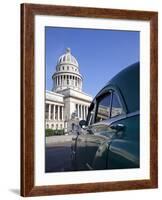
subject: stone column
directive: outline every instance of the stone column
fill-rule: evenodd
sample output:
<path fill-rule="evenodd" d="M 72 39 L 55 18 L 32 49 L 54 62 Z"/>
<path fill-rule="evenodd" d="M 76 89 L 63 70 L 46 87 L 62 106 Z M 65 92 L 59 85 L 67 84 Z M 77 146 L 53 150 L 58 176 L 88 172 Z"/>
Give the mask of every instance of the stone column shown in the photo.
<path fill-rule="evenodd" d="M 67 85 L 69 85 L 70 81 L 70 77 L 71 76 L 67 75 L 67 81 L 68 81 Z"/>
<path fill-rule="evenodd" d="M 86 121 L 86 108 L 85 110 L 86 106 L 84 106 L 84 118 Z"/>
<path fill-rule="evenodd" d="M 68 75 L 66 75 L 66 84 L 68 87 Z"/>
<path fill-rule="evenodd" d="M 80 105 L 78 103 L 78 118 L 80 118 Z"/>
<path fill-rule="evenodd" d="M 74 80 L 75 77 L 73 75 L 73 86 L 75 86 L 75 81 L 74 83 L 75 78 Z"/>
<path fill-rule="evenodd" d="M 51 120 L 51 104 L 49 104 L 48 115 L 48 120 Z"/>
<path fill-rule="evenodd" d="M 71 84 L 70 75 L 68 75 L 69 85 Z"/>
<path fill-rule="evenodd" d="M 80 104 L 80 118 L 82 118 L 82 106 Z"/>
<path fill-rule="evenodd" d="M 65 82 L 64 78 L 64 74 L 62 77 L 62 82 L 63 80 L 62 84 L 64 87 L 64 80 Z"/>
<path fill-rule="evenodd" d="M 86 119 L 86 115 L 87 117 L 86 110 L 86 105 L 84 108 L 85 116 L 85 121 Z"/>
<path fill-rule="evenodd" d="M 76 104 L 76 112 L 78 118 L 78 104 Z"/>
<path fill-rule="evenodd" d="M 55 120 L 55 105 L 53 103 L 53 120 Z"/>
<path fill-rule="evenodd" d="M 62 105 L 62 120 L 64 120 L 64 107 Z"/>
<path fill-rule="evenodd" d="M 65 75 L 65 81 L 64 79 L 65 82 L 65 86 L 67 86 L 67 75 Z"/>
<path fill-rule="evenodd" d="M 58 122 L 60 119 L 60 106 L 58 104 Z"/>
<path fill-rule="evenodd" d="M 61 76 L 59 74 L 59 87 L 61 84 Z"/>
<path fill-rule="evenodd" d="M 62 106 L 60 106 L 60 120 L 62 120 Z"/>
<path fill-rule="evenodd" d="M 83 104 L 81 108 L 82 112 L 82 119 L 84 119 L 84 111 Z"/>
<path fill-rule="evenodd" d="M 64 74 L 62 77 L 62 86 L 64 86 Z"/>
<path fill-rule="evenodd" d="M 83 104 L 83 118 L 85 121 L 85 106 Z"/>
<path fill-rule="evenodd" d="M 63 74 L 61 77 L 61 86 L 63 86 Z"/>
<path fill-rule="evenodd" d="M 62 85 L 62 76 L 60 76 L 60 85 Z"/>

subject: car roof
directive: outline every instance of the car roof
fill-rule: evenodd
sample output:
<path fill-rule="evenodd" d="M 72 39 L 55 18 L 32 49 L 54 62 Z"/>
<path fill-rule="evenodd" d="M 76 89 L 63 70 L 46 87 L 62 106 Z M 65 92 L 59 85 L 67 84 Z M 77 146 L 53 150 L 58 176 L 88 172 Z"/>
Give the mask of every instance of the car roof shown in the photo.
<path fill-rule="evenodd" d="M 129 112 L 134 112 L 139 110 L 139 98 L 140 100 L 139 86 L 140 82 L 139 77 L 140 73 L 139 70 L 140 63 L 138 62 L 127 67 L 120 72 L 111 79 L 106 85 L 98 94 L 96 97 L 97 97 L 100 95 L 102 95 L 102 91 L 106 90 L 105 89 L 105 88 L 110 87 L 117 88 L 120 92 L 126 105 L 128 113 Z"/>

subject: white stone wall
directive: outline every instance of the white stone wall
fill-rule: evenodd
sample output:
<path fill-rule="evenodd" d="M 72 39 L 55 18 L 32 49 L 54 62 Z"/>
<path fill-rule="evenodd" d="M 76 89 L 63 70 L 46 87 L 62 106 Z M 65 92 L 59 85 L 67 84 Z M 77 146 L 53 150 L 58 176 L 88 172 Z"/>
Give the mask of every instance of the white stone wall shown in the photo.
<path fill-rule="evenodd" d="M 46 104 L 50 105 L 48 112 L 52 113 L 51 109 L 53 108 L 52 105 L 56 107 L 57 106 L 62 108 L 62 119 L 53 119 L 49 113 L 47 114 L 46 112 L 46 128 L 55 129 L 64 129 L 66 133 L 67 132 L 70 132 L 72 128 L 72 123 L 74 123 L 74 120 L 72 119 L 72 115 L 75 111 L 76 115 L 77 124 L 79 120 L 83 119 L 85 120 L 88 112 L 88 108 L 92 100 L 92 97 L 89 96 L 84 93 L 83 93 L 76 91 L 71 91 L 71 89 L 67 90 L 69 91 L 64 91 L 65 95 L 61 94 L 54 93 L 50 93 L 50 96 L 48 92 L 47 91 L 46 100 Z M 60 101 L 55 101 L 58 99 Z M 54 112 L 53 110 L 53 114 L 54 116 Z M 72 95 L 74 96 L 69 96 Z"/>

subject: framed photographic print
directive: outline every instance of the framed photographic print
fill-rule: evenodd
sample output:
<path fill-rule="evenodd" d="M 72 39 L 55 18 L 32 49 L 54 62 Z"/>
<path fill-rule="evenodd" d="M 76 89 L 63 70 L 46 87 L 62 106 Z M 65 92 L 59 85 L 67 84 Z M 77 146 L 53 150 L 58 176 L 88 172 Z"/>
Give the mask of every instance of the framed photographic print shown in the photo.
<path fill-rule="evenodd" d="M 21 11 L 21 196 L 50 195 L 109 191 L 151 188 L 157 188 L 158 184 L 157 145 L 157 109 L 158 105 L 157 98 L 158 54 L 158 13 L 156 12 L 78 7 L 29 4 L 21 4 Z"/>

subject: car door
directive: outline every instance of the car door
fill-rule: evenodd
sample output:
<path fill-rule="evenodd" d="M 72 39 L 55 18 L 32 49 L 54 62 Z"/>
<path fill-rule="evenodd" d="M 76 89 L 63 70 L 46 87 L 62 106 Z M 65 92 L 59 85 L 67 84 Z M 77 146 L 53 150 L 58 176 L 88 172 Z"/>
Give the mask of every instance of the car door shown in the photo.
<path fill-rule="evenodd" d="M 97 163 L 94 163 L 97 158 L 98 155 L 101 150 L 101 148 L 107 148 L 107 141 L 109 136 L 104 134 L 107 130 L 109 127 L 104 122 L 110 118 L 110 112 L 112 93 L 110 89 L 109 91 L 103 94 L 96 99 L 95 111 L 96 111 L 93 118 L 93 123 L 89 124 L 88 128 L 87 128 L 86 147 L 86 167 L 89 169 L 93 169 L 95 164 Z M 106 154 L 103 152 L 105 159 L 102 158 L 99 163 L 96 167 L 105 169 L 106 167 Z"/>
<path fill-rule="evenodd" d="M 108 148 L 111 141 L 112 137 L 114 134 L 114 130 L 110 130 L 110 127 L 102 121 L 91 126 L 91 131 L 94 133 L 88 134 L 87 133 L 86 142 L 86 167 L 91 170 L 94 169 L 106 169 L 107 167 L 107 162 Z"/>
<path fill-rule="evenodd" d="M 108 156 L 108 161 L 107 165 L 109 169 L 118 169 L 135 168 L 139 167 L 139 111 L 131 112 L 133 113 L 127 112 L 126 111 L 125 115 L 122 115 L 122 111 L 121 109 L 119 96 L 117 94 L 114 90 L 113 95 L 112 101 L 111 116 L 111 123 L 110 127 L 117 131 L 109 147 Z"/>
<path fill-rule="evenodd" d="M 134 168 L 138 168 L 139 166 L 139 111 L 130 114 L 127 114 L 125 118 L 118 119 L 120 120 L 114 121 L 111 125 L 111 127 L 115 127 L 119 125 L 120 124 L 123 128 L 124 126 L 124 130 L 119 131 L 115 138 L 112 141 L 109 147 L 108 155 L 107 166 L 110 169 L 119 169 Z"/>
<path fill-rule="evenodd" d="M 125 127 L 124 121 L 120 122 L 121 119 L 125 119 L 126 115 L 125 105 L 124 107 L 123 102 L 124 101 L 120 101 L 119 96 L 113 89 L 109 89 L 108 91 L 97 98 L 96 103 L 96 110 L 94 119 L 93 124 L 89 126 L 89 134 L 87 134 L 86 143 L 86 166 L 90 169 L 103 169 L 108 168 L 109 160 L 109 147 L 110 147 L 113 140 L 121 139 L 124 135 Z"/>

